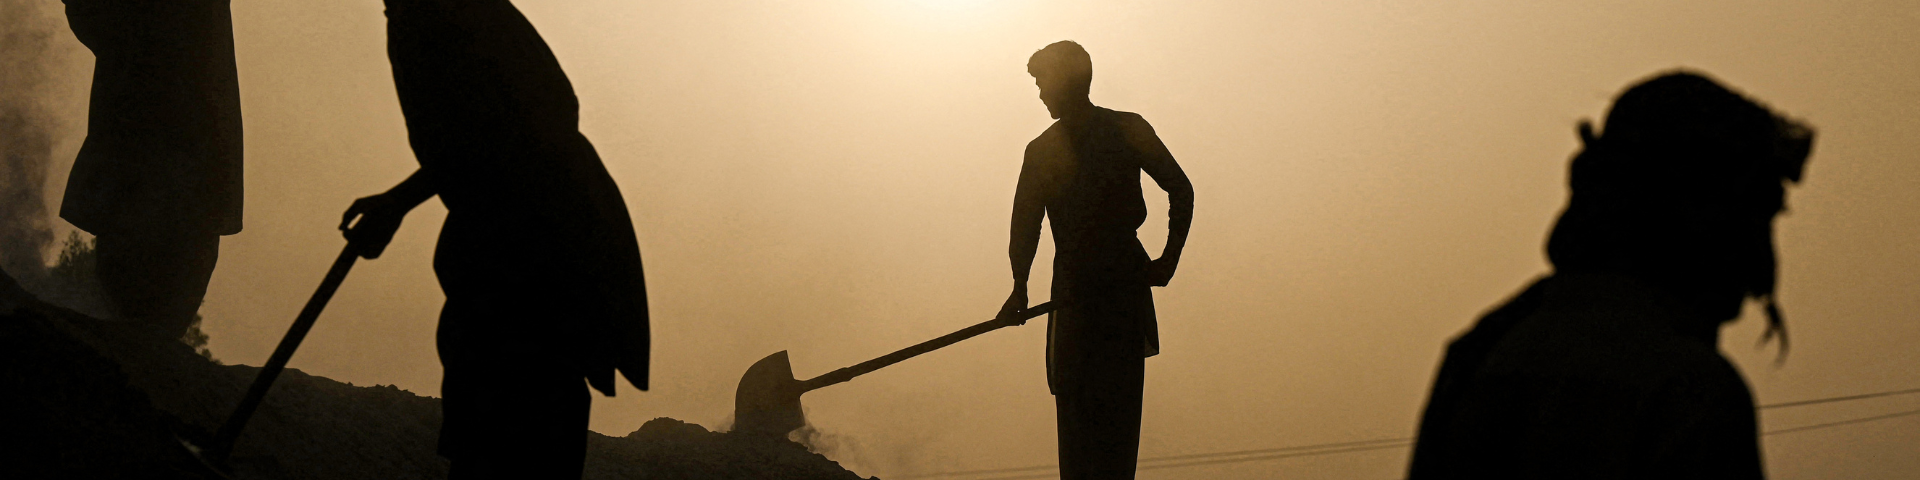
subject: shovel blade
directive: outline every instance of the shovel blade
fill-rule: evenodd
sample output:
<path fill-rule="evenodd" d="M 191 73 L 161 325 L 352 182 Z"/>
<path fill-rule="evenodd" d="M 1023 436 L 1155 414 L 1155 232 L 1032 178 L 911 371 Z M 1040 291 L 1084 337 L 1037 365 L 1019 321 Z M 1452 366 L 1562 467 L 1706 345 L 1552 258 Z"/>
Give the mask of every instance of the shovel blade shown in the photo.
<path fill-rule="evenodd" d="M 735 420 L 732 431 L 757 436 L 784 438 L 792 431 L 805 426 L 806 422 L 800 403 L 800 396 L 805 391 L 793 376 L 787 352 L 781 351 L 757 361 L 744 374 L 737 388 Z"/>

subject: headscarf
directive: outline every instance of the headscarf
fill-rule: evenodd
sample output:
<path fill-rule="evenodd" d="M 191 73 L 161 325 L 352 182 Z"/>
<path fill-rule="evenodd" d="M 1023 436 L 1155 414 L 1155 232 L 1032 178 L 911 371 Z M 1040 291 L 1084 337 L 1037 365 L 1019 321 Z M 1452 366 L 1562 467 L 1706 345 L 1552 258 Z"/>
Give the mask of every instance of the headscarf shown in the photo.
<path fill-rule="evenodd" d="M 1569 174 L 1571 199 L 1549 238 L 1546 253 L 1559 271 L 1611 271 L 1631 274 L 1657 283 L 1704 282 L 1691 285 L 1724 285 L 1766 302 L 1769 326 L 1762 343 L 1779 337 L 1783 356 L 1788 342 L 1775 295 L 1777 262 L 1772 236 L 1772 220 L 1785 209 L 1785 184 L 1800 182 L 1814 133 L 1807 125 L 1775 113 L 1699 73 L 1673 70 L 1632 86 L 1617 98 L 1607 116 L 1604 132 L 1594 133 L 1591 123 L 1582 122 L 1578 128 L 1585 147 L 1572 161 Z"/>

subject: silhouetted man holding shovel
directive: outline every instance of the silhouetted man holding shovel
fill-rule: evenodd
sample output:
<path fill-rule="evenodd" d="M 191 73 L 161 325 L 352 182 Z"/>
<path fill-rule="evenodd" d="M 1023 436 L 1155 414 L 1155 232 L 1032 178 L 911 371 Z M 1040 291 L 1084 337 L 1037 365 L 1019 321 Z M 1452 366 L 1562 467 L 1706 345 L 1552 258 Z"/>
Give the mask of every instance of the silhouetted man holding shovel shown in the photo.
<path fill-rule="evenodd" d="M 388 192 L 356 200 L 345 218 L 363 217 L 346 235 L 365 258 L 378 257 L 408 210 L 437 194 L 448 209 L 433 264 L 447 298 L 436 339 L 445 372 L 440 453 L 451 460 L 450 478 L 581 478 L 590 396 L 581 381 L 608 396 L 615 394 L 615 370 L 642 391 L 647 388 L 649 342 L 647 305 L 637 240 L 621 194 L 587 139 L 578 130 L 577 99 L 555 57 L 530 23 L 507 0 L 387 0 L 389 51 L 398 95 L 420 169 Z"/>
<path fill-rule="evenodd" d="M 1063 479 L 1132 479 L 1138 452 L 1144 359 L 1158 353 L 1157 324 L 1150 287 L 1167 285 L 1175 271 L 1191 224 L 1193 193 L 1191 183 L 1152 128 L 1140 115 L 1093 106 L 1088 97 L 1092 69 L 1089 54 L 1075 42 L 1063 41 L 1046 46 L 1031 57 L 1027 66 L 1039 89 L 1041 99 L 1056 122 L 1027 146 L 1014 200 L 1009 251 L 1015 286 L 999 315 L 1008 317 L 1028 307 L 1027 282 L 1039 240 L 1042 217 L 1049 218 L 1056 248 L 1051 296 L 1071 303 L 1049 317 L 1047 357 L 1050 388 L 1056 399 L 1061 475 Z M 1169 236 L 1161 257 L 1150 261 L 1136 234 L 1147 215 L 1139 174 L 1144 170 L 1170 197 Z"/>
<path fill-rule="evenodd" d="M 236 234 L 242 229 L 243 138 L 239 91 L 229 4 L 224 0 L 136 1 L 120 0 L 66 0 L 66 16 L 75 35 L 95 56 L 86 138 L 71 170 L 60 213 L 70 224 L 95 235 L 96 273 L 109 307 L 138 331 L 162 338 L 180 338 L 192 324 L 216 264 L 221 236 Z"/>

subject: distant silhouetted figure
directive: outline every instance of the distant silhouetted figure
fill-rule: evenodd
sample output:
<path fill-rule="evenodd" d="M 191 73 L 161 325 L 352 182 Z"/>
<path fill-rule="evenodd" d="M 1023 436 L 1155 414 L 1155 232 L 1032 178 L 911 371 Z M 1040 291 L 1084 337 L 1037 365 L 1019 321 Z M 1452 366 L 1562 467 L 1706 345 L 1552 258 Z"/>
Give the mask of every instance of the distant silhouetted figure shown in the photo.
<path fill-rule="evenodd" d="M 203 298 L 218 256 L 220 236 L 238 233 L 242 227 L 242 122 L 229 3 L 223 0 L 135 1 L 129 0 L 66 0 L 66 13 L 73 33 L 96 57 L 90 100 L 87 135 L 70 174 L 60 213 L 63 219 L 96 236 L 97 277 L 114 313 L 145 330 L 169 338 L 179 338 L 191 324 Z"/>
<path fill-rule="evenodd" d="M 1167 286 L 1179 260 L 1192 221 L 1193 185 L 1146 120 L 1139 115 L 1093 106 L 1088 97 L 1092 69 L 1089 54 L 1075 42 L 1063 41 L 1045 47 L 1030 58 L 1027 71 L 1036 79 L 1041 99 L 1056 122 L 1027 146 L 1014 200 L 1009 251 L 1014 277 L 1013 291 L 1000 312 L 1005 317 L 1028 307 L 1027 282 L 1039 241 L 1042 217 L 1049 218 L 1055 245 L 1051 298 L 1072 303 L 1049 317 L 1047 360 L 1050 390 L 1055 394 L 1062 479 L 1133 479 L 1138 450 L 1144 359 L 1158 353 L 1157 323 L 1150 286 Z M 1147 215 L 1139 176 L 1144 170 L 1170 197 L 1169 236 L 1160 259 L 1150 260 L 1136 234 Z"/>
<path fill-rule="evenodd" d="M 578 130 L 578 101 L 556 58 L 530 23 L 507 0 L 387 0 L 388 44 L 397 93 L 420 169 L 389 191 L 355 201 L 345 217 L 365 216 L 346 235 L 364 257 L 377 258 L 409 209 L 437 194 L 448 210 L 433 263 L 446 298 L 436 339 L 444 368 L 441 454 L 451 460 L 451 478 L 581 478 L 590 401 L 587 385 L 611 397 L 615 392 L 615 370 L 641 390 L 647 389 L 649 344 L 647 302 L 637 238 L 622 196 L 588 140 Z"/>
<path fill-rule="evenodd" d="M 1681 71 L 1664 74 L 1629 88 L 1615 102 L 1599 136 L 1584 122 L 1579 130 L 1586 146 L 1570 164 L 1571 199 L 1548 240 L 1547 252 L 1555 271 L 1485 317 L 1449 346 L 1426 408 L 1410 467 L 1409 479 L 1602 478 L 1708 478 L 1751 479 L 1764 477 L 1753 399 L 1740 373 L 1717 352 L 1719 327 L 1737 317 L 1746 298 L 1765 299 L 1770 324 L 1767 339 L 1779 334 L 1785 352 L 1784 327 L 1773 301 L 1776 262 L 1771 223 L 1784 208 L 1786 182 L 1798 182 L 1811 147 L 1812 131 L 1698 74 Z"/>

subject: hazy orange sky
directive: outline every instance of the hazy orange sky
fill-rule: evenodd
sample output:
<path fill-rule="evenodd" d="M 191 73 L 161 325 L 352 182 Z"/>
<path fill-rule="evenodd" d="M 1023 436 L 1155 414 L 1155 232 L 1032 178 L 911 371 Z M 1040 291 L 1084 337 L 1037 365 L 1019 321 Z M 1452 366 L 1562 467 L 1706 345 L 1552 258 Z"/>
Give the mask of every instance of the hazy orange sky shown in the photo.
<path fill-rule="evenodd" d="M 1752 315 L 1726 332 L 1723 350 L 1743 369 L 1761 404 L 1920 386 L 1920 133 L 1920 2 L 1405 2 L 881 0 L 645 2 L 577 0 L 517 3 L 557 53 L 580 98 L 583 128 L 622 187 L 641 239 L 653 308 L 654 390 L 595 399 L 592 428 L 617 437 L 660 415 L 718 427 L 731 412 L 735 382 L 751 362 L 788 349 L 798 376 L 821 374 L 991 317 L 1008 291 L 1007 219 L 1023 146 L 1051 122 L 1024 67 L 1028 54 L 1054 40 L 1076 39 L 1093 54 L 1095 104 L 1145 115 L 1194 181 L 1198 195 L 1192 238 L 1173 286 L 1156 290 L 1165 353 L 1148 361 L 1143 457 L 1410 436 L 1443 344 L 1478 314 L 1547 270 L 1540 245 L 1565 196 L 1564 177 L 1578 119 L 1601 116 L 1610 98 L 1629 83 L 1669 67 L 1696 67 L 1820 130 L 1806 179 L 1779 225 L 1782 299 L 1794 343 L 1785 365 L 1773 366 L 1773 348 L 1755 348 L 1763 323 Z M 392 85 L 379 0 L 241 1 L 233 5 L 247 144 L 245 232 L 226 238 L 203 312 L 215 355 L 230 363 L 262 363 L 343 243 L 334 227 L 350 200 L 386 189 L 415 168 Z M 1038 323 L 990 334 L 804 397 L 812 419 L 838 448 L 828 455 L 864 475 L 888 476 L 1054 463 L 1053 413 L 1042 370 L 1043 327 Z M 440 372 L 432 341 L 441 297 L 429 263 L 444 208 L 434 201 L 415 211 L 384 258 L 357 266 L 291 365 L 313 374 L 437 395 Z M 1775 478 L 1907 478 L 1920 469 L 1920 416 L 1764 438 L 1768 467 Z M 1406 449 L 1142 472 L 1141 479 L 1395 478 L 1404 471 Z M 83 131 L 88 55 L 69 35 L 71 91 L 55 99 L 70 118 L 48 189 L 53 211 Z M 1766 430 L 1914 409 L 1920 398 L 1904 397 L 1763 412 Z M 1148 182 L 1151 218 L 1140 234 L 1153 253 L 1165 240 L 1165 197 Z M 1050 249 L 1043 248 L 1034 281 L 1045 282 Z"/>

